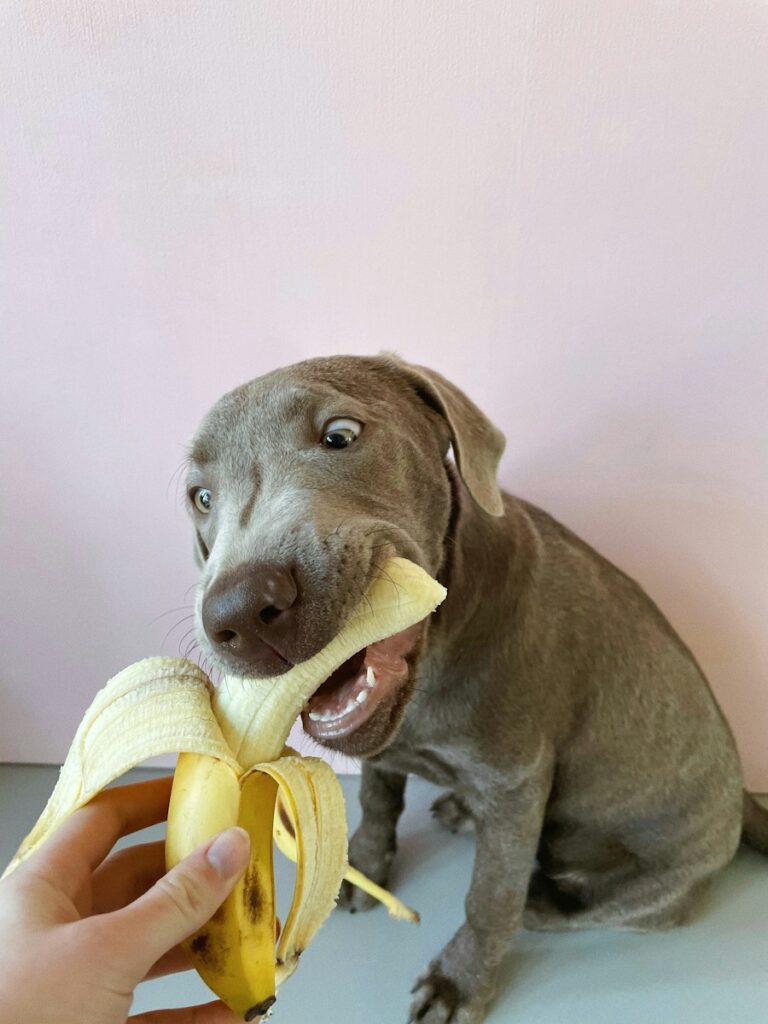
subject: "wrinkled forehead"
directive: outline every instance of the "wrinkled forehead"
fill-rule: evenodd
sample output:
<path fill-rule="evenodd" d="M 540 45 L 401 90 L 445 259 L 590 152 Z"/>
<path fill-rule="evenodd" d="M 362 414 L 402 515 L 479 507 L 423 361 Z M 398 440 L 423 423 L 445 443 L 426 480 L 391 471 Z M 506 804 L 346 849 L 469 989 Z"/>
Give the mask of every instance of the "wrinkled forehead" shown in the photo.
<path fill-rule="evenodd" d="M 367 404 L 351 392 L 360 388 L 349 388 L 333 381 L 312 379 L 295 380 L 278 372 L 250 382 L 222 397 L 206 415 L 191 444 L 189 460 L 191 466 L 206 469 L 215 464 L 236 468 L 236 463 L 248 461 L 257 450 L 263 454 L 279 451 L 292 443 L 317 433 L 328 419 L 334 416 L 363 416 Z"/>

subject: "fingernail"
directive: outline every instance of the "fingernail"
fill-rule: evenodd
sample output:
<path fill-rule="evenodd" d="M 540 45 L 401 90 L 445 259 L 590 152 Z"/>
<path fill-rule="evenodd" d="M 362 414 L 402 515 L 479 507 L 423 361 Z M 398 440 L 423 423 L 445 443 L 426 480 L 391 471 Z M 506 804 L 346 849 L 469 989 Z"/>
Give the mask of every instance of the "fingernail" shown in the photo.
<path fill-rule="evenodd" d="M 219 834 L 207 850 L 206 855 L 208 860 L 222 879 L 230 878 L 242 871 L 247 861 L 250 848 L 250 839 L 247 832 L 239 827 L 232 827 Z"/>

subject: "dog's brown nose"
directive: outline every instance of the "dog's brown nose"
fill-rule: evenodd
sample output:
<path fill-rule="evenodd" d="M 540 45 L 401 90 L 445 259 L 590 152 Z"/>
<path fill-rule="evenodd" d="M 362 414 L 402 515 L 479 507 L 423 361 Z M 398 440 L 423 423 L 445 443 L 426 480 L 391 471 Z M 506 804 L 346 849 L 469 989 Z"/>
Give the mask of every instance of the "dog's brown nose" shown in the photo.
<path fill-rule="evenodd" d="M 265 674 L 286 669 L 286 661 L 279 642 L 290 629 L 298 596 L 298 589 L 294 575 L 288 567 L 271 563 L 247 564 L 225 574 L 216 580 L 205 595 L 202 606 L 202 620 L 205 631 L 214 647 L 230 653 L 248 664 L 249 669 L 260 674 Z"/>

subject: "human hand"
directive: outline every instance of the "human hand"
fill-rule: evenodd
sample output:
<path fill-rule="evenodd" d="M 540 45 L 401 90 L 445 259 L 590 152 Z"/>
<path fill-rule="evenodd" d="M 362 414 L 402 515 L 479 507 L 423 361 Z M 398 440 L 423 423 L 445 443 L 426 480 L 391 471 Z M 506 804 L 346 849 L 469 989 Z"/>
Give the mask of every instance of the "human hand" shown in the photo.
<path fill-rule="evenodd" d="M 134 846 L 109 855 L 117 839 L 166 819 L 172 779 L 165 778 L 106 790 L 72 816 L 48 841 L 0 884 L 0 948 L 3 952 L 3 968 L 0 980 L 0 1020 L 5 1024 L 119 1024 L 232 1024 L 239 1019 L 219 1001 L 200 1006 L 128 1016 L 135 987 L 145 979 L 191 967 L 178 944 L 204 924 L 220 906 L 248 864 L 249 838 L 242 829 L 232 828 L 200 847 L 166 874 L 162 841 Z"/>

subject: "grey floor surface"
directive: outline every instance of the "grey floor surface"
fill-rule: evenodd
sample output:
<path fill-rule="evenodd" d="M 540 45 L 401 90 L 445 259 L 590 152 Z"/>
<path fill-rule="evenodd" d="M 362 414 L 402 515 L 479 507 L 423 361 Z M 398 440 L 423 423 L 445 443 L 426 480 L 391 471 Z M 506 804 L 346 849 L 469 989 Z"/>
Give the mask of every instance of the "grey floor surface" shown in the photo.
<path fill-rule="evenodd" d="M 735 1024 L 768 1021 L 768 860 L 744 848 L 702 899 L 698 916 L 689 927 L 665 934 L 645 935 L 605 930 L 567 934 L 521 933 L 504 969 L 501 991 L 487 1024 L 679 1024 Z M 462 919 L 463 899 L 471 874 L 473 838 L 447 835 L 429 818 L 428 808 L 437 791 L 419 780 L 411 780 L 401 830 L 401 846 L 392 887 L 423 915 L 419 927 L 391 921 L 382 909 L 366 915 L 333 914 L 303 958 L 301 967 L 280 994 L 273 1021 L 288 1024 L 406 1024 L 410 984 L 422 966 L 449 938 Z M 5 865 L 41 810 L 55 780 L 55 769 L 37 766 L 0 766 L 0 862 Z M 134 1012 L 206 1001 L 210 994 L 194 972 L 143 984 L 136 996 Z M 351 828 L 358 819 L 356 778 L 343 778 Z M 286 864 L 278 867 L 278 888 L 290 878 Z M 160 828 L 141 833 L 135 840 L 161 837 Z M 132 777 L 149 777 L 159 772 L 137 771 Z"/>

